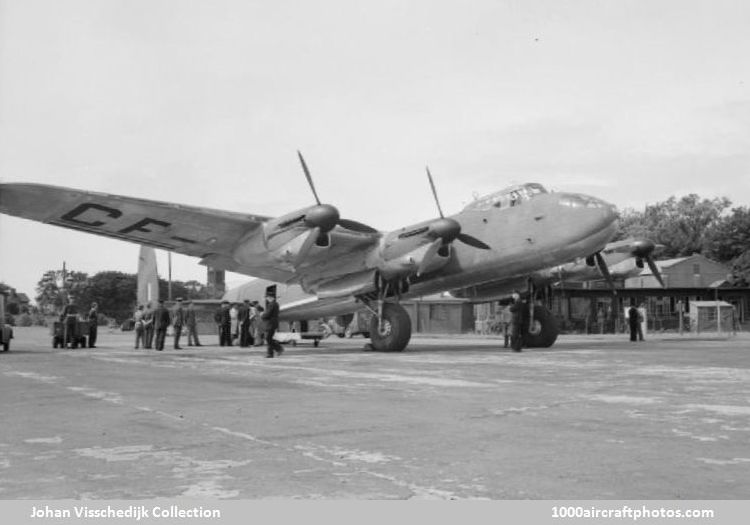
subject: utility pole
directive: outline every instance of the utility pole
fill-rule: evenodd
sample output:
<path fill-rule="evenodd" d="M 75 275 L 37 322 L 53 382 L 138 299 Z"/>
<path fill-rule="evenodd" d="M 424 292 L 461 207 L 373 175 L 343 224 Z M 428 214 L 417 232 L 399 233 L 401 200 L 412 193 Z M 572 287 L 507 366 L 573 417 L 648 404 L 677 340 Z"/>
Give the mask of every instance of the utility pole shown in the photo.
<path fill-rule="evenodd" d="M 172 268 L 171 255 L 171 251 L 168 251 L 168 301 L 172 302 Z"/>

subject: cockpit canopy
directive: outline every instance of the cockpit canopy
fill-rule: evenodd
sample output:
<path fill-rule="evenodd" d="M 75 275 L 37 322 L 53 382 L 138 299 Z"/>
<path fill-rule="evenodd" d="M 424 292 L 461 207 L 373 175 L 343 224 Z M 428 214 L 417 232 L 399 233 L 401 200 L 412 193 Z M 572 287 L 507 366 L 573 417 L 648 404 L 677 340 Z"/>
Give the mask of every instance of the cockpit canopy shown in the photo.
<path fill-rule="evenodd" d="M 470 210 L 477 211 L 493 208 L 506 208 L 519 205 L 534 198 L 539 195 L 549 193 L 541 184 L 535 183 L 525 183 L 527 184 L 514 185 L 489 195 L 478 198 L 464 208 L 464 211 Z"/>

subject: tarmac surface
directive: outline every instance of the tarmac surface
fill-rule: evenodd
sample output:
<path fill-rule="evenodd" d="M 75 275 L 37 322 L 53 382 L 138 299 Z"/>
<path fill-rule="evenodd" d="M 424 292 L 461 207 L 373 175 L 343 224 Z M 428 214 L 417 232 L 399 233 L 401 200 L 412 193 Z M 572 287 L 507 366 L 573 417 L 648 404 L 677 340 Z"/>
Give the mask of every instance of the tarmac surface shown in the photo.
<path fill-rule="evenodd" d="M 132 349 L 133 334 L 100 331 L 98 349 L 53 349 L 46 328 L 18 328 L 9 353 L 0 352 L 0 499 L 148 499 L 156 497 L 350 499 L 746 499 L 750 493 L 750 334 L 723 339 L 658 334 L 633 344 L 624 336 L 562 336 L 553 348 L 511 353 L 496 339 L 475 337 L 415 338 L 404 353 L 363 352 L 364 339 L 326 339 L 318 349 L 311 345 L 289 346 L 281 358 L 265 360 L 263 348 L 186 347 L 161 351 Z"/>

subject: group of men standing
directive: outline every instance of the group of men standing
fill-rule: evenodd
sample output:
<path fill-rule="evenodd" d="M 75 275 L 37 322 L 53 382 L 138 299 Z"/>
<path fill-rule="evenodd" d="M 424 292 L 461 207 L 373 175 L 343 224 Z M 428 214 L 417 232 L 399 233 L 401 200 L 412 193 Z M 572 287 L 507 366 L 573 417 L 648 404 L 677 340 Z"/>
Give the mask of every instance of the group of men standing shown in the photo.
<path fill-rule="evenodd" d="M 197 332 L 197 321 L 193 303 L 188 300 L 187 309 L 183 309 L 183 298 L 178 298 L 172 313 L 165 307 L 163 299 L 158 301 L 158 306 L 154 309 L 150 302 L 145 306 L 139 305 L 134 315 L 135 345 L 137 350 L 142 342 L 144 350 L 153 348 L 159 351 L 164 349 L 165 341 L 168 327 L 172 324 L 174 332 L 174 349 L 181 349 L 180 342 L 183 326 L 187 331 L 187 346 L 201 346 Z"/>
<path fill-rule="evenodd" d="M 270 287 L 266 291 L 266 298 L 265 309 L 256 301 L 244 300 L 241 304 L 230 305 L 229 301 L 222 301 L 221 307 L 216 312 L 214 318 L 219 330 L 219 346 L 232 346 L 234 339 L 238 339 L 239 347 L 260 346 L 265 341 L 267 345 L 267 353 L 266 357 L 271 358 L 283 353 L 283 347 L 273 338 L 278 328 L 279 306 L 277 302 L 274 287 Z"/>
<path fill-rule="evenodd" d="M 264 309 L 257 301 L 246 300 L 241 304 L 231 309 L 228 301 L 222 301 L 221 307 L 215 312 L 214 319 L 218 327 L 220 346 L 232 346 L 235 338 L 239 340 L 239 347 L 260 346 L 264 337 L 267 344 L 267 357 L 271 358 L 280 355 L 284 348 L 273 338 L 278 328 L 279 309 L 274 288 L 270 286 L 266 293 L 266 305 Z M 163 300 L 159 300 L 155 310 L 150 302 L 145 306 L 139 305 L 134 314 L 135 344 L 137 350 L 142 343 L 144 349 L 163 350 L 168 326 L 172 325 L 174 332 L 174 349 L 181 349 L 180 343 L 183 327 L 187 329 L 187 346 L 202 346 L 198 338 L 196 312 L 192 301 L 187 301 L 187 309 L 183 308 L 183 298 L 177 298 L 175 308 L 170 312 L 165 306 Z M 232 323 L 236 318 L 236 328 Z"/>
<path fill-rule="evenodd" d="M 67 347 L 69 343 L 75 349 L 78 344 L 77 335 L 82 335 L 77 333 L 78 314 L 79 314 L 77 305 L 72 300 L 64 306 L 59 319 L 63 333 L 63 347 Z M 93 302 L 87 315 L 88 325 L 88 348 L 96 348 L 99 316 L 97 303 Z"/>

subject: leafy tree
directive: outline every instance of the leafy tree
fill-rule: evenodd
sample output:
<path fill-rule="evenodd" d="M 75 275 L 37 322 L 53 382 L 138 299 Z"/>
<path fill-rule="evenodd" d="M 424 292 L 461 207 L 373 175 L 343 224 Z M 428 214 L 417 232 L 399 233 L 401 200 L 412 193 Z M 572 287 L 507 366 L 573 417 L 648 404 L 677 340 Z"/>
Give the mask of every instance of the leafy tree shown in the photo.
<path fill-rule="evenodd" d="M 711 257 L 722 262 L 734 261 L 750 250 L 750 208 L 745 207 L 732 208 L 732 214 L 719 219 L 706 234 L 706 253 Z"/>
<path fill-rule="evenodd" d="M 62 270 L 47 270 L 37 284 L 35 300 L 40 310 L 46 314 L 53 314 L 62 309 L 65 300 L 67 299 L 58 283 L 62 283 L 63 275 Z M 72 271 L 66 272 L 66 280 L 65 289 L 71 297 L 75 298 L 77 294 L 85 287 L 88 277 L 87 273 Z"/>
<path fill-rule="evenodd" d="M 172 280 L 172 299 L 174 300 L 180 297 L 184 299 L 207 299 L 211 298 L 208 290 L 205 285 L 197 281 L 193 280 L 185 282 Z M 169 283 L 166 280 L 159 278 L 159 297 L 167 300 Z"/>
<path fill-rule="evenodd" d="M 678 199 L 671 197 L 666 201 L 647 206 L 642 213 L 631 210 L 623 210 L 618 238 L 631 237 L 645 237 L 665 246 L 663 253 L 664 257 L 673 257 L 689 255 L 702 252 L 707 239 L 705 234 L 720 220 L 722 212 L 730 206 L 731 202 L 726 197 L 710 199 L 701 199 L 697 194 L 691 194 Z"/>
<path fill-rule="evenodd" d="M 88 280 L 87 284 L 76 295 L 76 300 L 83 309 L 88 309 L 93 302 L 98 303 L 99 313 L 112 317 L 119 323 L 131 317 L 136 300 L 137 278 L 135 274 L 128 274 L 116 271 L 104 271 L 96 274 Z"/>
<path fill-rule="evenodd" d="M 750 286 L 750 248 L 742 254 L 735 259 L 734 259 L 730 276 L 730 282 L 735 286 L 740 286 L 745 287 Z"/>

